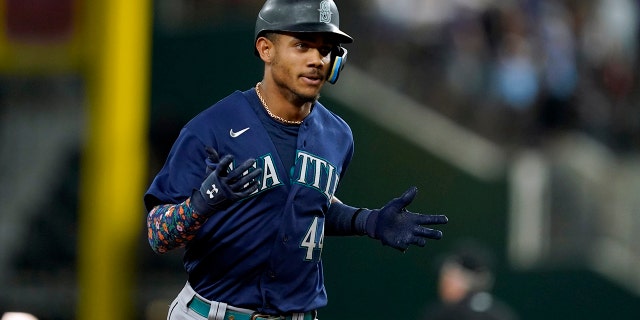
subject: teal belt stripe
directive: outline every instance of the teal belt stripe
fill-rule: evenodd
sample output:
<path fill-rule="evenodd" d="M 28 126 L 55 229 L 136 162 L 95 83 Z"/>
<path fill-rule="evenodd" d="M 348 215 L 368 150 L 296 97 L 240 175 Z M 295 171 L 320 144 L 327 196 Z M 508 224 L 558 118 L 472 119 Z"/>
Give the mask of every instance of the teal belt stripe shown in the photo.
<path fill-rule="evenodd" d="M 210 304 L 204 301 L 197 297 L 194 297 L 188 306 L 198 314 L 203 317 L 207 318 L 210 310 Z M 232 319 L 237 320 L 249 320 L 251 316 L 250 314 L 243 313 L 231 310 L 226 310 L 224 318 L 226 320 Z M 304 320 L 314 320 L 312 312 L 307 312 L 304 316 Z M 291 315 L 284 318 L 286 320 L 290 320 L 292 319 Z M 261 317 L 257 317 L 256 320 L 265 319 Z"/>

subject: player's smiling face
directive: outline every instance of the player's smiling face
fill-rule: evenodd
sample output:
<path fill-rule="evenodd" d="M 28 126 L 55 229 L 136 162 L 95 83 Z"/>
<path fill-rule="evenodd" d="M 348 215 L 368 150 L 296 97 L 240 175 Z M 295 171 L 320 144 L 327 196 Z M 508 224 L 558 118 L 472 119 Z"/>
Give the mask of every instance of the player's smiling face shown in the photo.
<path fill-rule="evenodd" d="M 274 45 L 274 55 L 271 64 L 271 72 L 274 80 L 278 86 L 282 89 L 288 90 L 295 98 L 304 101 L 314 101 L 318 98 L 320 91 L 326 80 L 331 61 L 331 52 L 335 44 L 329 41 L 326 36 L 320 33 L 283 33 L 278 35 Z"/>

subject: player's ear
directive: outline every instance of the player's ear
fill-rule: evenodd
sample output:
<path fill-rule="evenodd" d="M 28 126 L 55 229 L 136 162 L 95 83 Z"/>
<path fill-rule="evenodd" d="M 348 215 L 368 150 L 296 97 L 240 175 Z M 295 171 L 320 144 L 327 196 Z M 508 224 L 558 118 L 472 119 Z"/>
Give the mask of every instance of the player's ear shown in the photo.
<path fill-rule="evenodd" d="M 272 41 L 265 37 L 259 37 L 256 41 L 256 50 L 259 57 L 265 62 L 271 62 L 272 57 L 272 53 L 274 45 Z"/>

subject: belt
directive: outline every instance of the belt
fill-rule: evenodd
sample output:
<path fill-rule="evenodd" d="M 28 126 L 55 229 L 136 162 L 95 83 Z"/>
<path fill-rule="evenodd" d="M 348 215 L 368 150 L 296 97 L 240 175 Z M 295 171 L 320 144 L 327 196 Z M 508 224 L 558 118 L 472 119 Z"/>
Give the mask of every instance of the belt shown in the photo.
<path fill-rule="evenodd" d="M 316 320 L 316 311 L 306 312 L 303 317 L 285 316 L 277 316 L 262 314 L 255 312 L 251 314 L 227 309 L 225 312 L 224 320 L 272 320 L 276 319 L 287 320 Z M 189 301 L 188 307 L 203 317 L 208 317 L 211 306 L 209 302 L 203 300 L 197 296 L 194 296 L 190 303 Z"/>

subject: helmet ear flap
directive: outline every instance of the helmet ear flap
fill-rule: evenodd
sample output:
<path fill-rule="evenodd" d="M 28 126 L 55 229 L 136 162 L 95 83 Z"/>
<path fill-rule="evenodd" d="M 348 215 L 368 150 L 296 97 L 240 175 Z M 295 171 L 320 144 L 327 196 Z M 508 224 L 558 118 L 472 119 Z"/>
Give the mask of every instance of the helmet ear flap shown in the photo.
<path fill-rule="evenodd" d="M 347 56 L 348 51 L 344 48 L 340 46 L 336 46 L 332 52 L 331 61 L 331 66 L 328 77 L 327 81 L 332 84 L 334 84 L 337 82 L 340 72 L 343 68 L 346 62 Z"/>

